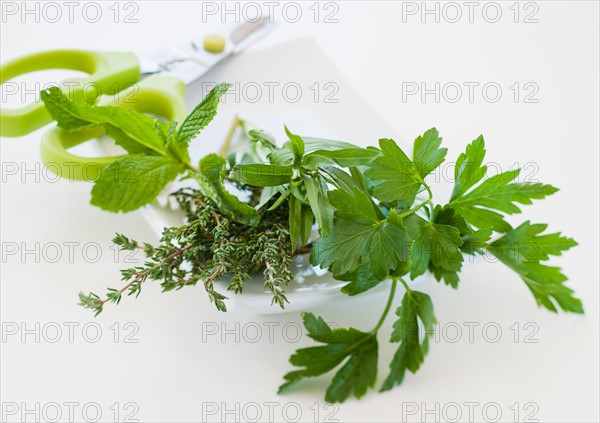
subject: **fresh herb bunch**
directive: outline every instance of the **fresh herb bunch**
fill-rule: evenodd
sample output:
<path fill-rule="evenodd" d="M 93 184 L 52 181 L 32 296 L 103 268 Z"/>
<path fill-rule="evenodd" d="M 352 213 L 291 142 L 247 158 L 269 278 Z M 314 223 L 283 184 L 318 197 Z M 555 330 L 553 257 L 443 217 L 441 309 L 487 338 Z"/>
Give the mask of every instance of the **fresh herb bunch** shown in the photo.
<path fill-rule="evenodd" d="M 194 180 L 198 187 L 173 194 L 186 214 L 186 222 L 181 227 L 165 229 L 158 246 L 142 245 L 120 234 L 113 241 L 123 249 L 143 249 L 148 259 L 142 266 L 122 271 L 125 288 L 109 290 L 105 300 L 94 294 L 80 294 L 81 305 L 100 313 L 106 302 L 120 302 L 123 293 L 138 295 L 145 280 L 160 280 L 165 292 L 201 282 L 218 309 L 225 312 L 225 296 L 214 289 L 215 279 L 230 276 L 229 290 L 240 294 L 250 273 L 262 271 L 267 289 L 281 308 L 286 302 L 284 287 L 293 279 L 288 267 L 293 254 L 310 252 L 311 263 L 329 270 L 334 278 L 348 282 L 341 290 L 348 295 L 357 295 L 385 282 L 390 284 L 390 294 L 382 314 L 372 330 L 366 332 L 351 328 L 330 329 L 323 318 L 305 312 L 302 317 L 309 336 L 321 345 L 299 349 L 289 359 L 298 369 L 286 374 L 280 393 L 304 378 L 322 375 L 341 365 L 326 392 L 325 400 L 340 403 L 352 395 L 359 398 L 375 385 L 378 362 L 378 332 L 392 308 L 398 282 L 406 291 L 397 310 L 390 342 L 399 344 L 381 391 L 389 390 L 402 382 L 407 370 L 415 374 L 428 351 L 428 338 L 436 321 L 430 296 L 411 289 L 406 282 L 429 272 L 438 280 L 457 289 L 464 256 L 491 254 L 521 277 L 539 305 L 551 311 L 583 313 L 582 303 L 565 284 L 566 278 L 557 267 L 548 266 L 545 261 L 578 244 L 559 233 L 546 233 L 547 225 L 525 222 L 513 229 L 504 217 L 522 212 L 517 204 L 528 205 L 558 191 L 554 187 L 539 183 L 515 182 L 521 170 L 510 170 L 486 179 L 484 137 L 476 138 L 456 160 L 454 189 L 447 204 L 436 204 L 426 177 L 443 163 L 447 153 L 435 128 L 415 139 L 412 156 L 407 155 L 393 139 L 380 139 L 379 146 L 364 148 L 338 141 L 301 137 L 285 128 L 288 139 L 280 148 L 265 131 L 248 130 L 246 152 L 224 158 L 213 153 L 201 159 L 197 168 L 191 164 L 187 146 L 214 117 L 219 100 L 229 85 L 217 85 L 181 124 L 161 122 L 128 109 L 71 103 L 56 87 L 41 94 L 43 101 L 60 126 L 70 131 L 100 125 L 129 153 L 106 167 L 92 189 L 92 203 L 110 211 L 130 211 L 149 203 L 177 176 Z M 244 201 L 229 192 L 227 186 L 235 186 L 248 200 Z M 316 224 L 318 236 L 311 234 Z"/>

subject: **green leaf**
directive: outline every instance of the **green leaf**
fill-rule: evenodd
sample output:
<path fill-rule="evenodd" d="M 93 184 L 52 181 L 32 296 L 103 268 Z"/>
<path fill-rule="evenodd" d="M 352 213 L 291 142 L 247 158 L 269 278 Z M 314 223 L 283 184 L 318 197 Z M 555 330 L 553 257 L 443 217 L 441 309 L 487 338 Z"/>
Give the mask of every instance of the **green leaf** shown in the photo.
<path fill-rule="evenodd" d="M 463 243 L 460 248 L 465 253 L 473 255 L 484 252 L 483 250 L 487 245 L 492 235 L 493 231 L 491 226 L 475 231 L 471 227 L 467 222 L 465 218 L 459 214 L 457 210 L 450 205 L 443 207 L 437 205 L 434 211 L 434 219 L 435 223 L 452 226 L 459 230 Z"/>
<path fill-rule="evenodd" d="M 522 211 L 513 203 L 518 203 L 527 205 L 532 204 L 532 199 L 542 199 L 558 191 L 558 189 L 551 186 L 538 183 L 510 183 L 520 174 L 520 169 L 517 169 L 496 175 L 486 180 L 470 192 L 461 197 L 454 202 L 459 204 L 461 208 L 467 207 L 479 206 L 500 211 L 509 214 L 519 213 Z"/>
<path fill-rule="evenodd" d="M 261 191 L 258 204 L 255 207 L 256 210 L 259 210 L 267 204 L 273 197 L 279 193 L 280 194 L 281 194 L 280 187 L 263 187 L 265 188 Z"/>
<path fill-rule="evenodd" d="M 531 291 L 538 304 L 553 312 L 557 312 L 557 306 L 567 312 L 584 313 L 581 301 L 572 295 L 574 291 L 564 285 L 567 278 L 558 267 L 551 267 L 539 262 L 549 259 L 551 255 L 557 256 L 578 244 L 573 239 L 561 236 L 560 233 L 540 235 L 548 226 L 544 224 L 532 224 L 527 221 L 518 227 L 508 232 L 489 246 L 489 251 L 507 266 L 519 274 Z"/>
<path fill-rule="evenodd" d="M 177 134 L 177 121 L 169 122 L 162 122 L 157 119 L 156 118 L 155 123 L 156 130 L 161 134 L 169 152 L 173 156 L 184 163 L 189 164 L 191 160 L 187 146 L 184 146 L 178 142 L 176 134 Z"/>
<path fill-rule="evenodd" d="M 180 173 L 185 170 L 182 164 L 172 159 L 162 156 L 147 156 L 140 154 L 133 154 L 118 159 L 106 167 L 92 189 L 92 197 L 91 204 L 98 206 L 105 210 L 116 212 L 121 211 L 126 212 L 134 210 L 152 201 L 165 187 L 171 181 Z"/>
<path fill-rule="evenodd" d="M 350 175 L 343 170 L 334 166 L 324 165 L 319 167 L 319 170 L 322 176 L 330 183 L 334 185 L 342 190 L 351 192 L 355 187 L 361 189 L 361 187 L 357 181 Z"/>
<path fill-rule="evenodd" d="M 355 188 L 352 194 L 339 190 L 331 191 L 329 197 L 331 203 L 335 208 L 333 225 L 331 234 L 325 238 L 321 237 L 315 243 L 311 252 L 311 262 L 332 271 L 334 277 L 353 272 L 360 265 L 364 263 L 375 278 L 382 279 L 404 262 L 408 261 L 412 242 L 401 223 L 401 221 L 393 211 L 384 219 L 380 219 L 379 215 L 380 211 L 373 206 L 369 197 L 363 192 Z"/>
<path fill-rule="evenodd" d="M 286 125 L 284 127 L 285 131 L 290 141 L 290 146 L 293 153 L 294 161 L 294 165 L 301 163 L 303 156 L 305 152 L 305 146 L 304 141 L 301 137 L 290 132 Z"/>
<path fill-rule="evenodd" d="M 333 210 L 327 198 L 326 184 L 321 179 L 320 175 L 312 176 L 308 174 L 304 176 L 304 185 L 306 189 L 307 198 L 313 213 L 320 228 L 321 232 L 320 231 L 321 236 L 326 237 L 328 236 L 331 230 L 333 214 Z"/>
<path fill-rule="evenodd" d="M 485 144 L 483 136 L 480 136 L 465 148 L 467 150 L 458 157 L 455 167 L 455 183 L 453 192 L 451 197 L 451 201 L 459 197 L 463 194 L 471 187 L 478 183 L 484 177 L 487 170 L 487 166 L 482 166 L 486 151 Z"/>
<path fill-rule="evenodd" d="M 105 127 L 106 134 L 114 139 L 116 143 L 132 154 L 142 153 L 150 155 L 166 153 L 165 141 L 162 135 L 155 126 L 155 119 L 142 114 L 131 108 L 108 106 L 93 106 L 83 103 L 76 103 L 69 100 L 58 87 L 52 87 L 41 92 L 41 98 L 50 114 L 57 122 L 59 127 L 71 132 L 85 128 L 97 126 Z"/>
<path fill-rule="evenodd" d="M 414 202 L 422 182 L 419 174 L 415 166 L 406 155 L 392 139 L 381 139 L 379 142 L 382 155 L 372 162 L 369 168 L 365 171 L 365 175 L 373 181 L 381 181 L 374 187 L 374 196 L 381 201 L 390 202 L 398 202 L 399 207 L 404 208 L 409 208 Z"/>
<path fill-rule="evenodd" d="M 317 318 L 311 313 L 303 313 L 304 324 L 312 338 L 326 345 L 298 349 L 290 358 L 290 363 L 303 369 L 290 372 L 283 377 L 286 381 L 279 389 L 280 393 L 305 378 L 318 376 L 328 372 L 347 359 L 345 363 L 335 375 L 327 390 L 325 398 L 327 402 L 344 402 L 351 394 L 360 399 L 369 388 L 374 386 L 377 372 L 378 346 L 375 334 L 362 332 L 352 328 L 331 330 L 321 317 Z"/>
<path fill-rule="evenodd" d="M 329 191 L 329 199 L 331 204 L 335 206 L 335 216 L 341 219 L 363 223 L 377 223 L 385 218 L 380 210 L 374 204 L 366 193 L 355 187 L 352 191 L 338 190 Z"/>
<path fill-rule="evenodd" d="M 442 140 L 439 136 L 438 132 L 434 127 L 423 134 L 423 135 L 416 138 L 414 142 L 413 161 L 422 179 L 440 165 L 444 160 L 447 152 L 447 148 L 439 148 Z"/>
<path fill-rule="evenodd" d="M 341 292 L 350 296 L 358 295 L 379 285 L 384 280 L 377 279 L 371 274 L 366 266 L 362 265 L 357 268 L 357 270 L 349 274 L 340 276 L 337 279 L 344 281 L 350 281 L 350 283 L 342 287 Z"/>
<path fill-rule="evenodd" d="M 458 288 L 459 278 L 457 271 L 451 271 L 435 266 L 431 261 L 428 268 L 430 272 L 434 275 L 435 279 L 439 282 L 443 279 L 445 284 L 454 288 Z"/>
<path fill-rule="evenodd" d="M 318 164 L 335 163 L 343 167 L 362 166 L 367 165 L 381 154 L 378 150 L 371 148 L 346 148 L 332 151 L 324 150 L 318 150 L 309 154 L 304 156 L 303 163 L 309 165 Z"/>
<path fill-rule="evenodd" d="M 300 240 L 300 246 L 307 245 L 311 235 L 315 217 L 310 206 L 303 204 L 302 203 L 301 212 Z"/>
<path fill-rule="evenodd" d="M 290 166 L 283 166 L 260 164 L 254 164 L 236 165 L 230 175 L 231 179 L 238 182 L 256 186 L 266 187 L 277 186 L 289 183 L 293 173 L 293 168 Z"/>
<path fill-rule="evenodd" d="M 271 135 L 266 132 L 261 130 L 253 129 L 248 132 L 251 141 L 259 144 L 271 152 L 277 150 L 275 139 Z"/>
<path fill-rule="evenodd" d="M 457 272 L 461 269 L 463 258 L 460 248 L 463 243 L 459 230 L 452 226 L 434 223 L 413 214 L 405 219 L 405 223 L 410 237 L 415 240 L 412 249 L 411 259 L 413 264 L 412 265 L 410 276 L 412 280 L 426 272 L 431 262 L 436 267 L 448 272 Z"/>
<path fill-rule="evenodd" d="M 333 332 L 330 326 L 326 323 L 322 317 L 317 317 L 310 313 L 305 312 L 301 313 L 304 325 L 307 330 L 307 335 L 316 341 L 325 343 L 331 336 Z"/>
<path fill-rule="evenodd" d="M 199 134 L 203 128 L 208 125 L 216 115 L 218 106 L 222 95 L 230 88 L 231 84 L 225 83 L 221 83 L 212 88 L 211 90 L 204 98 L 184 120 L 179 129 L 177 135 L 177 142 L 181 149 L 187 149 L 189 142 Z"/>
<path fill-rule="evenodd" d="M 477 253 L 481 253 L 488 243 L 491 238 L 493 232 L 491 228 L 484 228 L 470 233 L 466 235 L 462 236 L 463 243 L 461 247 L 461 250 L 469 254 L 474 255 Z"/>
<path fill-rule="evenodd" d="M 208 197 L 212 199 L 223 213 L 238 222 L 254 226 L 259 222 L 260 218 L 256 210 L 252 207 L 227 191 L 223 184 L 225 178 L 226 166 L 226 162 L 224 158 L 214 154 L 209 154 L 202 159 L 199 164 L 200 168 L 200 174 L 193 174 L 194 179 L 199 183 L 201 189 Z"/>
<path fill-rule="evenodd" d="M 289 195 L 289 201 L 290 213 L 289 217 L 290 233 L 290 239 L 292 243 L 292 251 L 306 244 L 311 234 L 313 217 L 312 212 L 309 215 L 310 207 L 304 205 L 301 200 L 294 195 Z M 310 224 L 306 221 L 310 218 Z"/>
<path fill-rule="evenodd" d="M 482 165 L 485 154 L 485 146 L 483 137 L 480 137 L 467 146 L 466 152 L 460 155 L 455 168 L 455 185 L 450 204 L 460 214 L 472 225 L 481 229 L 491 227 L 494 231 L 503 233 L 513 229 L 505 220 L 501 213 L 512 214 L 522 212 L 515 203 L 527 205 L 532 204 L 532 199 L 543 199 L 559 190 L 551 186 L 538 183 L 517 183 L 511 182 L 520 174 L 520 169 L 504 172 L 489 178 L 479 183 L 484 177 L 488 167 Z"/>
<path fill-rule="evenodd" d="M 396 314 L 399 318 L 394 324 L 390 342 L 399 342 L 400 345 L 390 365 L 390 372 L 382 386 L 381 391 L 386 391 L 402 383 L 407 369 L 413 373 L 417 372 L 423 362 L 429 346 L 429 337 L 433 332 L 436 321 L 434 314 L 433 305 L 428 295 L 415 291 L 408 291 L 404 296 L 400 307 L 396 310 Z M 425 331 L 421 342 L 419 331 L 419 319 L 422 323 Z"/>
<path fill-rule="evenodd" d="M 309 137 L 301 137 L 304 144 L 304 155 L 312 153 L 318 150 L 325 151 L 334 151 L 344 149 L 349 149 L 360 148 L 352 144 L 340 141 Z M 294 161 L 294 152 L 291 140 L 283 144 L 283 147 L 272 152 L 269 156 L 271 163 L 281 165 L 292 164 Z"/>
<path fill-rule="evenodd" d="M 458 212 L 472 225 L 478 228 L 493 228 L 494 231 L 504 233 L 512 229 L 511 225 L 505 221 L 503 215 L 494 211 L 479 207 L 463 207 L 457 203 L 452 203 L 452 207 Z"/>

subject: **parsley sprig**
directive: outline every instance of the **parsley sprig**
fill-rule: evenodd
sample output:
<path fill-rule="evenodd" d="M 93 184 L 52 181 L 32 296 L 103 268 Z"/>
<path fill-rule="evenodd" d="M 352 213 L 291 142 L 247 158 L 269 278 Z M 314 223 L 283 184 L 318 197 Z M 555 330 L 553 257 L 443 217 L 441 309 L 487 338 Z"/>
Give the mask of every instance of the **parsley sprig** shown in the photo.
<path fill-rule="evenodd" d="M 457 289 L 465 255 L 492 255 L 518 274 L 539 305 L 551 311 L 583 313 L 582 303 L 564 283 L 568 280 L 558 267 L 549 266 L 546 261 L 577 245 L 575 241 L 558 233 L 547 233 L 547 225 L 526 221 L 513 229 L 506 216 L 521 213 L 520 205 L 529 205 L 559 191 L 550 185 L 517 181 L 520 169 L 510 170 L 486 179 L 485 142 L 480 135 L 456 159 L 453 193 L 447 203 L 437 203 L 426 178 L 444 162 L 448 152 L 435 128 L 416 138 L 410 156 L 393 139 L 380 139 L 377 147 L 362 148 L 345 142 L 298 136 L 286 127 L 287 140 L 280 148 L 267 132 L 249 128 L 245 121 L 236 120 L 236 126 L 242 126 L 247 145 L 239 151 L 226 155 L 208 154 L 194 167 L 187 149 L 215 115 L 219 101 L 230 85 L 224 83 L 215 87 L 181 124 L 161 122 L 130 109 L 72 103 L 56 87 L 41 93 L 44 103 L 61 128 L 72 131 L 100 125 L 128 153 L 106 167 L 92 189 L 92 204 L 113 212 L 134 210 L 151 202 L 175 178 L 188 179 L 195 186 L 172 193 L 187 217 L 180 227 L 166 228 L 158 245 L 142 244 L 118 233 L 113 241 L 123 250 L 141 249 L 147 257 L 143 265 L 121 271 L 124 288 L 109 288 L 104 299 L 94 293 L 80 295 L 80 304 L 100 314 L 107 303 L 119 303 L 124 294 L 138 296 L 147 280 L 159 280 L 165 292 L 201 284 L 218 310 L 225 311 L 227 296 L 215 288 L 214 281 L 227 278 L 229 291 L 239 295 L 252 274 L 263 273 L 265 290 L 272 294 L 272 305 L 286 306 L 285 286 L 294 278 L 289 267 L 293 255 L 310 253 L 311 264 L 329 270 L 335 279 L 347 282 L 341 292 L 355 296 L 386 282 L 391 290 L 382 314 L 370 332 L 351 328 L 329 328 L 324 319 L 307 312 L 301 315 L 308 335 L 320 345 L 298 349 L 289 359 L 297 369 L 286 374 L 280 393 L 306 378 L 320 376 L 339 367 L 327 389 L 325 400 L 340 403 L 353 395 L 359 399 L 375 386 L 378 363 L 378 334 L 394 304 L 399 285 L 405 291 L 396 312 L 390 342 L 398 345 L 380 390 L 386 391 L 403 382 L 407 370 L 414 373 L 420 368 L 429 349 L 429 337 L 436 322 L 431 297 L 410 288 L 408 282 L 428 272 L 447 285 Z"/>

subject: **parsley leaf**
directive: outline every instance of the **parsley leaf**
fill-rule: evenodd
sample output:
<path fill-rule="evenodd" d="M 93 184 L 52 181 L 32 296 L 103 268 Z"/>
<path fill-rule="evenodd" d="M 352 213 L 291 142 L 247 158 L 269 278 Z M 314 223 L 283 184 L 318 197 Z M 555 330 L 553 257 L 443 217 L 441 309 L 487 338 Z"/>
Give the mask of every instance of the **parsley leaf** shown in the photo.
<path fill-rule="evenodd" d="M 425 273 L 431 264 L 436 268 L 451 273 L 456 273 L 461 269 L 463 258 L 460 248 L 463 243 L 459 230 L 452 226 L 431 222 L 415 214 L 412 214 L 404 220 L 410 237 L 414 239 L 411 256 L 412 264 L 410 276 L 412 280 Z M 455 287 L 455 282 L 450 284 Z"/>
<path fill-rule="evenodd" d="M 491 237 L 493 232 L 491 227 L 489 227 L 474 231 L 471 226 L 467 223 L 466 219 L 462 216 L 451 206 L 448 205 L 444 207 L 436 206 L 434 213 L 434 221 L 437 223 L 452 226 L 459 230 L 463 243 L 460 247 L 462 251 L 468 254 L 474 255 L 478 253 L 483 253 L 483 251 Z"/>
<path fill-rule="evenodd" d="M 349 274 L 338 277 L 339 280 L 351 282 L 341 287 L 341 292 L 350 296 L 355 296 L 375 287 L 380 284 L 383 280 L 375 278 L 369 271 L 365 265 L 360 265 L 357 270 Z"/>
<path fill-rule="evenodd" d="M 369 166 L 364 175 L 375 182 L 374 195 L 379 200 L 390 203 L 395 203 L 401 208 L 408 208 L 413 204 L 422 185 L 425 185 L 424 178 L 441 164 L 444 160 L 447 152 L 447 148 L 440 148 L 442 139 L 438 135 L 437 129 L 433 128 L 415 139 L 414 144 L 412 161 L 392 139 L 383 139 L 379 141 L 381 153 Z"/>
<path fill-rule="evenodd" d="M 423 293 L 408 290 L 405 294 L 400 307 L 396 310 L 396 314 L 399 318 L 394 324 L 390 342 L 399 342 L 400 345 L 390 365 L 390 372 L 380 390 L 385 392 L 402 383 L 406 370 L 416 373 L 423 362 L 429 346 L 429 337 L 436 322 L 433 309 L 433 305 L 429 296 Z M 422 342 L 420 339 L 418 319 L 422 322 L 425 331 Z"/>
<path fill-rule="evenodd" d="M 367 389 L 374 386 L 377 373 L 378 345 L 375 333 L 364 333 L 353 328 L 347 329 L 342 328 L 332 330 L 321 317 L 316 317 L 311 313 L 303 313 L 302 317 L 309 336 L 316 341 L 327 345 L 299 349 L 290 358 L 290 363 L 303 369 L 290 372 L 284 376 L 286 383 L 279 388 L 280 394 L 294 384 L 305 378 L 318 376 L 328 372 L 336 367 L 346 359 L 346 363 L 336 373 L 326 392 L 325 399 L 329 402 L 344 402 L 351 394 L 360 399 L 366 393 Z"/>
<path fill-rule="evenodd" d="M 451 199 L 452 201 L 464 194 L 467 190 L 479 182 L 484 177 L 488 166 L 482 165 L 486 151 L 483 136 L 480 136 L 467 146 L 465 152 L 460 154 L 456 162 L 454 175 L 455 183 Z"/>
<path fill-rule="evenodd" d="M 499 212 L 510 214 L 522 212 L 515 203 L 527 205 L 532 204 L 532 199 L 543 199 L 559 190 L 551 186 L 538 183 L 517 183 L 511 182 L 519 176 L 520 169 L 513 170 L 501 173 L 487 179 L 471 190 L 469 190 L 482 180 L 487 168 L 481 164 L 485 156 L 485 146 L 483 137 L 480 137 L 467 146 L 466 152 L 460 155 L 455 168 L 455 185 L 450 204 L 459 213 L 472 225 L 481 229 L 490 227 L 497 232 L 506 232 L 512 229 Z"/>
<path fill-rule="evenodd" d="M 370 166 L 365 172 L 365 176 L 374 181 L 379 181 L 374 190 L 374 196 L 381 201 L 390 202 L 398 202 L 399 206 L 403 208 L 408 208 L 413 204 L 422 182 L 415 166 L 402 150 L 398 146 L 392 139 L 381 139 L 379 143 L 382 155 L 373 161 Z"/>
<path fill-rule="evenodd" d="M 557 306 L 566 311 L 577 313 L 584 313 L 581 301 L 573 296 L 573 291 L 564 285 L 567 278 L 558 267 L 551 267 L 539 262 L 548 260 L 550 255 L 557 256 L 578 244 L 573 239 L 561 236 L 560 233 L 541 234 L 548 226 L 544 224 L 532 224 L 527 220 L 518 227 L 508 232 L 489 246 L 489 251 L 501 261 L 520 275 L 534 296 L 538 304 L 553 312 L 557 311 Z"/>
<path fill-rule="evenodd" d="M 423 135 L 416 138 L 414 142 L 413 161 L 422 179 L 443 163 L 443 162 L 447 153 L 447 148 L 440 148 L 442 139 L 439 136 L 438 132 L 434 127 L 423 134 Z"/>
<path fill-rule="evenodd" d="M 330 191 L 329 198 L 335 209 L 332 231 L 328 237 L 321 237 L 315 242 L 311 254 L 311 262 L 318 265 L 322 268 L 328 268 L 336 276 L 353 272 L 360 264 L 365 264 L 374 277 L 382 279 L 395 270 L 399 265 L 409 260 L 410 248 L 412 242 L 396 213 L 392 210 L 387 218 L 380 219 L 380 211 L 373 206 L 367 194 L 355 187 L 352 193 L 341 190 Z"/>

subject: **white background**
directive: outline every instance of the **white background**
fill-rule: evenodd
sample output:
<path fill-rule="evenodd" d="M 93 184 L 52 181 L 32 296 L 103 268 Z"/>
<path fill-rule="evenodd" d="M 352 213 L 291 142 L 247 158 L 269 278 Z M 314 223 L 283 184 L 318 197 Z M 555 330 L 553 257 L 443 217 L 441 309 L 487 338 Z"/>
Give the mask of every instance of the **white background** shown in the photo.
<path fill-rule="evenodd" d="M 337 23 L 324 23 L 324 5 L 316 24 L 310 2 L 304 3 L 302 18 L 295 24 L 277 8 L 278 27 L 251 50 L 255 51 L 302 37 L 312 36 L 346 78 L 340 84 L 340 102 L 328 110 L 355 125 L 361 121 L 355 105 L 344 104 L 344 90 L 356 90 L 365 100 L 361 107 L 376 112 L 403 139 L 411 139 L 434 125 L 440 130 L 452 161 L 467 143 L 483 132 L 488 146 L 488 158 L 504 168 L 535 163 L 536 178 L 559 187 L 560 193 L 524 209 L 525 215 L 511 220 L 541 222 L 576 239 L 581 245 L 555 261 L 570 278 L 569 284 L 583 300 L 587 315 L 555 315 L 538 308 L 525 286 L 514 273 L 498 264 L 479 262 L 464 269 L 458 291 L 428 280 L 418 288 L 431 295 L 445 335 L 435 342 L 419 374 L 407 376 L 402 386 L 384 394 L 371 392 L 360 401 L 352 400 L 330 409 L 321 400 L 330 376 L 305 382 L 284 396 L 275 395 L 283 374 L 290 369 L 287 356 L 300 345 L 311 345 L 305 337 L 294 343 L 299 314 L 262 316 L 214 311 L 199 287 L 162 295 L 157 284 L 149 284 L 137 302 L 127 298 L 119 307 L 110 307 L 96 320 L 76 305 L 76 293 L 117 285 L 123 256 L 116 263 L 109 248 L 113 232 L 123 232 L 142 240 L 157 240 L 138 212 L 115 216 L 88 205 L 90 184 L 57 182 L 29 175 L 3 175 L 1 203 L 2 245 L 15 242 L 28 248 L 53 242 L 100 243 L 104 255 L 96 264 L 83 259 L 80 246 L 72 264 L 66 257 L 54 264 L 31 255 L 3 257 L 1 279 L 1 320 L 5 324 L 46 325 L 48 331 L 37 343 L 34 336 L 2 335 L 1 388 L 3 408 L 15 402 L 20 412 L 7 421 L 20 421 L 22 409 L 58 403 L 67 422 L 69 402 L 75 402 L 75 419 L 81 421 L 83 404 L 98 403 L 105 421 L 113 421 L 115 402 L 122 421 L 134 402 L 139 409 L 133 416 L 143 422 L 245 420 L 254 417 L 257 406 L 266 422 L 272 406 L 275 420 L 291 420 L 299 406 L 303 421 L 324 421 L 329 412 L 338 421 L 441 421 L 453 419 L 458 405 L 462 421 L 469 421 L 469 403 L 474 403 L 474 421 L 493 421 L 495 403 L 506 421 L 525 421 L 528 414 L 542 422 L 598 421 L 599 372 L 598 363 L 598 101 L 599 7 L 597 2 L 539 2 L 516 5 L 520 13 L 516 23 L 513 2 L 499 2 L 502 18 L 492 24 L 496 13 L 479 2 L 469 23 L 468 6 L 458 1 L 463 17 L 453 24 L 455 10 L 438 3 L 442 17 L 402 14 L 415 3 L 391 2 L 338 2 Z M 167 46 L 215 27 L 220 17 L 210 17 L 205 25 L 200 2 L 138 2 L 137 23 L 113 22 L 111 2 L 101 3 L 104 16 L 98 23 L 88 23 L 76 9 L 75 22 L 35 23 L 35 16 L 3 16 L 1 31 L 1 61 L 6 61 L 26 53 L 55 48 L 137 51 Z M 376 295 L 314 309 L 329 321 L 366 330 L 376 321 L 386 297 Z M 22 138 L 1 140 L 2 163 L 15 162 L 31 169 L 39 162 L 39 131 Z M 438 103 L 432 95 L 402 97 L 406 82 L 463 85 L 463 98 L 454 104 L 442 95 Z M 503 96 L 494 104 L 477 90 L 471 103 L 464 82 L 498 83 Z M 387 343 L 391 318 L 380 336 L 380 383 L 396 347 Z M 537 85 L 534 104 L 514 99 L 513 83 Z M 82 326 L 95 321 L 103 331 L 98 343 L 85 341 Z M 291 69 L 322 66 L 299 57 L 284 64 Z M 238 343 L 230 333 L 222 343 L 222 324 L 228 329 L 245 328 Z M 498 343 L 488 341 L 483 326 L 502 329 Z M 63 337 L 56 343 L 47 342 L 54 334 L 52 321 L 63 328 Z M 68 341 L 67 322 L 78 322 L 72 343 Z M 138 343 L 123 342 L 136 326 Z M 250 343 L 257 325 L 262 331 L 260 342 Z M 217 335 L 207 336 L 207 322 L 220 330 Z M 456 326 L 462 328 L 461 340 L 452 342 Z M 532 11 L 537 22 L 523 22 Z M 252 111 L 252 105 L 241 102 L 239 108 Z M 352 141 L 374 145 L 377 139 Z M 468 325 L 476 325 L 470 343 Z M 272 343 L 268 335 L 269 324 L 274 326 Z M 200 98 L 189 96 L 190 107 Z M 291 322 L 288 335 L 281 328 Z"/>

